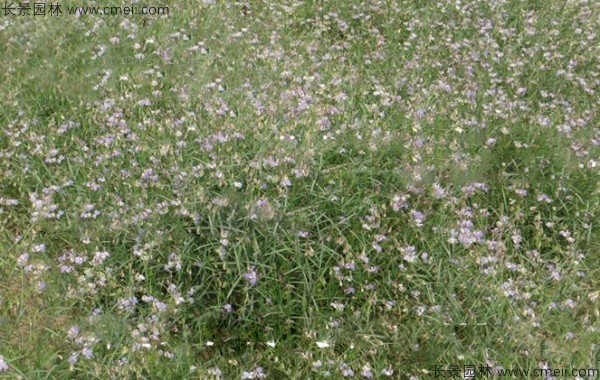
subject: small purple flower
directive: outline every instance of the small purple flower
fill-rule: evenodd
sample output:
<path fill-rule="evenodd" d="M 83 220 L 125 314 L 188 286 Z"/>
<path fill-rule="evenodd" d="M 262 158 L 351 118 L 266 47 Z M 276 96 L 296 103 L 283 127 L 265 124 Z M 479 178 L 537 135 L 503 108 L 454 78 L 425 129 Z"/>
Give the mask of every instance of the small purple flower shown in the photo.
<path fill-rule="evenodd" d="M 159 312 L 163 312 L 167 311 L 167 307 L 168 308 L 166 303 L 156 300 L 153 301 L 153 305 Z"/>
<path fill-rule="evenodd" d="M 213 367 L 215 368 L 211 368 L 208 370 L 208 374 L 214 376 L 220 377 L 222 373 L 222 371 L 217 367 Z"/>
<path fill-rule="evenodd" d="M 75 339 L 79 334 L 80 330 L 78 326 L 75 325 L 70 327 L 67 333 L 69 338 L 71 339 Z"/>
<path fill-rule="evenodd" d="M 77 363 L 78 359 L 78 354 L 75 352 L 74 352 L 69 356 L 68 361 L 68 363 L 71 365 L 75 365 Z"/>
<path fill-rule="evenodd" d="M 403 258 L 403 259 L 410 263 L 414 262 L 417 258 L 416 249 L 414 246 L 409 246 L 400 250 L 404 253 Z"/>
<path fill-rule="evenodd" d="M 537 200 L 541 202 L 550 203 L 552 203 L 552 199 L 547 195 L 543 193 L 541 193 L 537 196 Z"/>
<path fill-rule="evenodd" d="M 173 359 L 175 356 L 175 354 L 169 351 L 166 351 L 164 354 L 165 357 L 169 359 Z"/>
<path fill-rule="evenodd" d="M 297 235 L 302 238 L 307 238 L 309 234 L 308 231 L 302 230 L 300 230 Z"/>
<path fill-rule="evenodd" d="M 0 372 L 5 372 L 9 370 L 9 367 L 4 358 L 1 354 L 0 357 Z"/>
<path fill-rule="evenodd" d="M 259 276 L 257 272 L 252 267 L 248 272 L 243 275 L 243 278 L 250 284 L 248 285 L 254 286 L 257 282 L 259 278 Z"/>
<path fill-rule="evenodd" d="M 419 227 L 423 226 L 423 222 L 425 221 L 425 215 L 421 212 L 414 210 L 412 212 L 411 210 L 411 215 L 417 227 Z"/>
<path fill-rule="evenodd" d="M 99 264 L 101 263 L 111 255 L 108 252 L 104 251 L 98 251 L 96 252 L 95 252 L 93 260 L 92 259 L 93 264 Z"/>
<path fill-rule="evenodd" d="M 249 379 L 261 379 L 266 377 L 266 373 L 262 367 L 258 367 L 250 371 L 244 371 L 242 374 L 241 378 L 242 380 Z"/>
<path fill-rule="evenodd" d="M 33 246 L 31 250 L 35 253 L 41 252 L 45 252 L 46 248 L 44 244 L 37 244 Z"/>
<path fill-rule="evenodd" d="M 82 355 L 87 359 L 89 359 L 93 357 L 94 356 L 93 351 L 91 347 L 84 347 L 81 352 L 82 352 Z"/>
<path fill-rule="evenodd" d="M 350 368 L 344 368 L 342 371 L 342 375 L 345 377 L 353 377 L 354 375 L 354 371 Z"/>

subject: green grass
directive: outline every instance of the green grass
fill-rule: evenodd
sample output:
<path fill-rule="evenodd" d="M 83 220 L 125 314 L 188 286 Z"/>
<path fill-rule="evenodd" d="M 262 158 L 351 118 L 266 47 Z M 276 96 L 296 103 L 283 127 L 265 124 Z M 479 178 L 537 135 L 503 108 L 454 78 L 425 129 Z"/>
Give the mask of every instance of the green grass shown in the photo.
<path fill-rule="evenodd" d="M 597 368 L 599 362 L 600 144 L 598 97 L 598 9 L 591 2 L 495 2 L 365 1 L 197 2 L 178 0 L 152 6 L 169 6 L 170 16 L 0 16 L 0 188 L 0 377 L 30 379 L 162 378 L 242 379 L 434 378 L 436 369 L 469 366 L 533 370 Z M 113 4 L 66 2 L 64 6 L 105 6 Z"/>

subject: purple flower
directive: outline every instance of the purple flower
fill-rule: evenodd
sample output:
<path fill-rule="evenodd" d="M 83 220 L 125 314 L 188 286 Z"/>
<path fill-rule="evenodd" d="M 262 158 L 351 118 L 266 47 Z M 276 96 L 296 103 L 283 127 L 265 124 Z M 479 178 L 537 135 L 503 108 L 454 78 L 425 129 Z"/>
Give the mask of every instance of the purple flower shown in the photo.
<path fill-rule="evenodd" d="M 68 361 L 70 365 L 75 365 L 77 363 L 78 359 L 78 354 L 74 352 L 69 356 Z"/>
<path fill-rule="evenodd" d="M 309 234 L 308 231 L 302 230 L 300 230 L 297 235 L 302 238 L 307 238 Z"/>
<path fill-rule="evenodd" d="M 417 258 L 416 249 L 414 246 L 409 246 L 400 250 L 404 253 L 403 258 L 403 259 L 410 263 L 414 262 Z"/>
<path fill-rule="evenodd" d="M 425 215 L 419 211 L 413 210 L 412 212 L 411 210 L 411 215 L 415 223 L 418 227 L 421 227 L 422 226 L 425 219 Z"/>
<path fill-rule="evenodd" d="M 254 286 L 257 282 L 259 278 L 259 276 L 257 272 L 252 268 L 248 271 L 248 272 L 243 275 L 243 278 L 250 284 L 248 285 Z"/>
<path fill-rule="evenodd" d="M 82 352 L 82 355 L 87 359 L 89 359 L 93 357 L 94 356 L 93 351 L 91 347 L 84 347 L 81 352 Z"/>
<path fill-rule="evenodd" d="M 0 357 L 0 372 L 5 372 L 9 370 L 9 367 L 4 358 L 1 354 Z"/>

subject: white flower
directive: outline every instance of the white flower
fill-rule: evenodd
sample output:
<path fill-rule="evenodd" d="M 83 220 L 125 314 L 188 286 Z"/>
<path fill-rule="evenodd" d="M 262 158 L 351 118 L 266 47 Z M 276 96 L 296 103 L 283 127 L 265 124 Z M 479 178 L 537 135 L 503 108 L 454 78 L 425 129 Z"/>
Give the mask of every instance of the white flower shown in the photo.
<path fill-rule="evenodd" d="M 267 343 L 266 341 L 266 345 L 273 348 L 276 346 L 276 342 L 272 341 L 268 341 Z"/>
<path fill-rule="evenodd" d="M 211 375 L 219 377 L 221 376 L 222 372 L 218 367 L 215 367 L 208 370 L 208 374 Z"/>
<path fill-rule="evenodd" d="M 391 376 L 395 373 L 394 372 L 391 368 L 386 368 L 381 370 L 381 375 L 386 376 Z"/>
<path fill-rule="evenodd" d="M 1 354 L 0 357 L 0 372 L 4 372 L 9 370 L 9 367 L 4 358 Z"/>
<path fill-rule="evenodd" d="M 316 344 L 318 347 L 319 348 L 326 348 L 330 347 L 330 345 L 327 341 L 323 341 L 321 342 L 316 342 Z"/>

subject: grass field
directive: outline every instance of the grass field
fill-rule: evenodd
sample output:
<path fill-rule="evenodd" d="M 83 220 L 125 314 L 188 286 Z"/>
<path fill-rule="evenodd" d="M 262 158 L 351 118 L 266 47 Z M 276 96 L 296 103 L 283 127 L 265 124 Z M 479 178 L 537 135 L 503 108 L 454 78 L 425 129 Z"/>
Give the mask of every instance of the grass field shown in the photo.
<path fill-rule="evenodd" d="M 62 2 L 61 14 L 37 14 L 16 3 L 12 14 L 5 3 L 0 18 L 0 379 L 323 379 L 360 378 L 425 379 L 475 373 L 478 378 L 497 376 L 532 378 L 559 369 L 561 378 L 597 378 L 600 348 L 600 2 L 593 0 L 446 0 L 440 1 L 346 0 L 217 1 L 167 0 L 145 6 L 161 7 L 160 15 L 138 14 L 143 4 L 135 2 L 133 14 L 79 14 L 69 6 L 122 6 L 98 1 Z"/>

